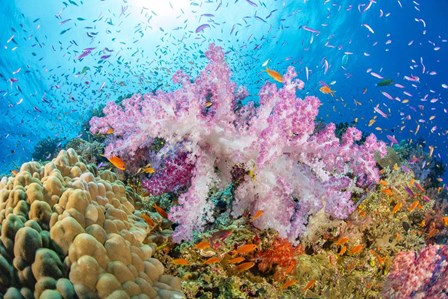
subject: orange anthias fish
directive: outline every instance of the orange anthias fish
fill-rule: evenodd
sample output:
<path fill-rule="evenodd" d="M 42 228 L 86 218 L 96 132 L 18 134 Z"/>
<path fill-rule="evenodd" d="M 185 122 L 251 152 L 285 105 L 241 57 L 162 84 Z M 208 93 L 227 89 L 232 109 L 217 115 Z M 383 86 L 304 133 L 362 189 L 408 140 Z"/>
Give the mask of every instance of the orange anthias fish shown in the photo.
<path fill-rule="evenodd" d="M 11 170 L 11 172 L 15 177 L 18 173 L 19 172 L 15 170 Z"/>
<path fill-rule="evenodd" d="M 381 267 L 384 264 L 385 260 L 384 258 L 379 255 L 376 251 L 372 250 L 370 250 L 370 253 L 376 256 L 379 264 Z"/>
<path fill-rule="evenodd" d="M 281 286 L 281 288 L 282 290 L 291 286 L 297 283 L 299 281 L 296 279 L 291 279 L 287 281 Z"/>
<path fill-rule="evenodd" d="M 264 211 L 262 210 L 257 210 L 250 220 L 252 222 L 259 218 L 260 217 L 264 214 Z"/>
<path fill-rule="evenodd" d="M 228 260 L 228 263 L 231 264 L 235 264 L 243 262 L 246 259 L 243 257 L 238 257 Z"/>
<path fill-rule="evenodd" d="M 208 240 L 203 240 L 205 241 L 202 241 L 196 244 L 195 245 L 194 247 L 198 249 L 203 250 L 209 248 L 210 248 L 210 244 Z"/>
<path fill-rule="evenodd" d="M 351 249 L 350 253 L 353 254 L 359 254 L 363 248 L 363 245 L 361 244 L 359 244 L 357 245 Z"/>
<path fill-rule="evenodd" d="M 302 290 L 303 291 L 305 291 L 312 288 L 316 281 L 316 279 L 314 279 L 309 282 L 308 283 Z"/>
<path fill-rule="evenodd" d="M 326 84 L 325 84 L 318 90 L 325 94 L 329 94 L 333 97 L 334 97 L 334 93 L 337 91 L 331 90 L 331 88 Z"/>
<path fill-rule="evenodd" d="M 419 205 L 419 201 L 417 200 L 415 200 L 408 209 L 409 212 L 411 212 Z"/>
<path fill-rule="evenodd" d="M 177 259 L 172 260 L 172 263 L 176 265 L 187 266 L 191 264 L 185 259 L 181 258 Z"/>
<path fill-rule="evenodd" d="M 112 134 L 114 133 L 114 129 L 112 127 L 108 129 L 106 133 L 107 135 Z"/>
<path fill-rule="evenodd" d="M 340 256 L 341 256 L 346 252 L 347 248 L 347 246 L 343 246 L 338 254 Z"/>
<path fill-rule="evenodd" d="M 156 225 L 156 224 L 152 219 L 151 217 L 144 213 L 142 213 L 141 216 L 146 223 L 151 227 Z"/>
<path fill-rule="evenodd" d="M 255 244 L 246 244 L 241 246 L 237 249 L 235 251 L 236 254 L 242 254 L 249 253 L 255 250 L 258 246 Z"/>
<path fill-rule="evenodd" d="M 389 184 L 387 183 L 388 182 L 382 179 L 380 179 L 379 184 L 380 184 L 387 187 Z"/>
<path fill-rule="evenodd" d="M 401 203 L 403 202 L 398 202 L 394 207 L 392 211 L 392 214 L 394 214 L 398 212 L 401 208 L 403 204 Z"/>
<path fill-rule="evenodd" d="M 126 166 L 122 159 L 117 156 L 112 156 L 108 158 L 107 158 L 112 165 L 121 170 L 125 170 L 126 168 Z"/>
<path fill-rule="evenodd" d="M 256 264 L 253 262 L 246 262 L 241 264 L 236 267 L 238 271 L 243 272 L 241 271 L 245 271 L 253 267 Z"/>
<path fill-rule="evenodd" d="M 385 189 L 382 189 L 381 192 L 389 196 L 392 196 L 393 195 L 393 191 L 389 188 Z"/>
<path fill-rule="evenodd" d="M 219 262 L 220 262 L 220 258 L 216 257 L 212 257 L 208 259 L 203 263 L 206 264 L 213 264 Z"/>
<path fill-rule="evenodd" d="M 274 70 L 268 69 L 270 68 L 266 68 L 266 70 L 265 70 L 268 74 L 271 77 L 275 80 L 281 83 L 283 83 L 283 79 L 281 74 Z"/>
<path fill-rule="evenodd" d="M 444 216 L 443 218 L 442 216 L 442 221 L 444 225 L 444 226 L 448 226 L 448 216 Z"/>
<path fill-rule="evenodd" d="M 163 218 L 168 219 L 168 214 L 159 206 L 155 203 L 154 202 L 153 207 Z"/>
<path fill-rule="evenodd" d="M 341 245 L 342 245 L 348 242 L 349 240 L 349 238 L 347 237 L 342 237 L 338 239 L 334 244 L 338 246 Z"/>

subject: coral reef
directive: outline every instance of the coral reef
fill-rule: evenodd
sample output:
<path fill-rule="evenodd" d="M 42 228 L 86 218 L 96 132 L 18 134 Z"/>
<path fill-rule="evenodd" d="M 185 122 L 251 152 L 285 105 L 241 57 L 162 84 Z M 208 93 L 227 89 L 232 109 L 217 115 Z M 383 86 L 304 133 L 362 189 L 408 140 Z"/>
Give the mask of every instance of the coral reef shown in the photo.
<path fill-rule="evenodd" d="M 58 138 L 52 138 L 48 137 L 48 138 L 40 140 L 35 146 L 34 151 L 32 155 L 33 160 L 40 161 L 48 161 L 51 157 L 55 157 L 58 153 L 59 151 L 62 147 L 62 139 Z"/>
<path fill-rule="evenodd" d="M 170 209 L 169 218 L 178 225 L 173 236 L 175 241 L 190 240 L 208 224 L 214 221 L 215 205 L 208 200 L 209 191 L 215 187 L 224 187 L 232 183 L 232 172 L 238 164 L 249 174 L 235 185 L 232 215 L 237 218 L 247 211 L 254 215 L 260 209 L 266 214 L 253 223 L 260 229 L 273 228 L 283 237 L 297 245 L 299 238 L 306 233 L 309 219 L 323 209 L 327 218 L 345 218 L 356 209 L 351 195 L 364 193 L 363 188 L 379 181 L 375 160 L 376 152 L 381 156 L 385 154 L 385 144 L 377 141 L 373 134 L 367 137 L 362 144 L 358 144 L 362 137 L 361 131 L 348 127 L 340 139 L 335 136 L 336 125 L 330 124 L 313 135 L 320 100 L 310 95 L 302 99 L 296 97 L 296 92 L 305 86 L 291 66 L 283 77 L 283 85 L 279 90 L 275 84 L 267 83 L 260 90 L 260 106 L 256 108 L 252 105 L 238 106 L 239 101 L 247 96 L 247 92 L 230 81 L 230 69 L 225 63 L 222 49 L 212 44 L 206 53 L 209 63 L 194 81 L 180 70 L 173 77 L 173 82 L 183 85 L 180 89 L 168 93 L 159 91 L 155 94 L 135 95 L 118 105 L 110 101 L 103 111 L 105 117 L 93 117 L 90 122 L 92 133 L 106 134 L 112 127 L 115 133 L 108 140 L 105 153 L 107 157 L 119 155 L 128 165 L 147 160 L 157 171 L 164 172 L 157 176 L 157 183 L 150 178 L 146 183 L 150 192 L 165 192 L 178 187 L 169 178 L 169 172 L 164 170 L 172 166 L 182 169 L 179 174 L 184 180 L 182 184 L 189 182 L 187 191 L 179 195 L 178 204 Z M 150 148 L 156 138 L 162 138 L 166 144 L 156 153 Z M 179 161 L 173 164 L 169 161 Z"/>
<path fill-rule="evenodd" d="M 65 147 L 66 149 L 73 148 L 78 155 L 80 156 L 88 163 L 98 164 L 99 160 L 104 161 L 108 161 L 104 158 L 100 158 L 104 151 L 104 144 L 95 140 L 90 142 L 79 138 L 75 138 L 68 141 Z"/>
<path fill-rule="evenodd" d="M 172 244 L 168 238 L 165 252 L 156 252 L 155 256 L 166 264 L 168 273 L 183 277 L 182 288 L 188 298 L 381 298 L 387 275 L 393 268 L 394 258 L 407 250 L 419 251 L 429 243 L 433 243 L 441 234 L 446 234 L 448 223 L 444 224 L 443 216 L 434 211 L 435 200 L 428 197 L 426 190 L 422 189 L 411 173 L 405 171 L 396 165 L 381 171 L 381 179 L 378 185 L 372 185 L 365 197 L 360 198 L 360 204 L 348 218 L 328 220 L 323 210 L 318 213 L 310 220 L 306 234 L 302 236 L 300 244 L 294 247 L 288 240 L 280 238 L 275 230 L 258 230 L 254 225 L 255 217 L 247 213 L 235 220 L 228 214 L 209 226 L 207 231 L 199 235 L 195 244 L 184 242 L 180 244 Z M 211 198 L 229 196 L 228 192 L 210 194 Z M 258 218 L 265 217 L 263 212 Z"/>
<path fill-rule="evenodd" d="M 6 298 L 179 298 L 186 298 L 180 290 L 180 279 L 164 274 L 164 267 L 161 262 L 152 257 L 155 249 L 155 244 L 144 244 L 150 230 L 142 218 L 134 214 L 134 203 L 140 200 L 139 196 L 117 179 L 117 175 L 109 171 L 98 171 L 95 166 L 86 164 L 73 149 L 62 150 L 55 159 L 44 165 L 37 162 L 24 163 L 15 177 L 3 177 L 0 182 L 0 219 L 1 223 L 0 262 L 0 296 Z"/>

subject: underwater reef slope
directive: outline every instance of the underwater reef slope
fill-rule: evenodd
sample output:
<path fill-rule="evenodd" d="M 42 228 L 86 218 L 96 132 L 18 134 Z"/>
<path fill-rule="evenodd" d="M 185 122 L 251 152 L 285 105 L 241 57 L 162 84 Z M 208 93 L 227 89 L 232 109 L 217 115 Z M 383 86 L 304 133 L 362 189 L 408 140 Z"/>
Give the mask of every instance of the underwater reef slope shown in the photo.
<path fill-rule="evenodd" d="M 94 165 L 86 165 L 73 149 L 61 151 L 57 157 L 45 165 L 35 162 L 24 163 L 15 176 L 3 177 L 0 183 L 0 213 L 1 231 L 0 254 L 0 298 L 182 298 L 186 298 L 180 290 L 180 279 L 169 275 L 164 275 L 164 265 L 152 256 L 156 248 L 143 242 L 147 236 L 148 228 L 144 221 L 133 214 L 134 204 L 140 200 L 139 196 L 117 179 L 116 174 L 107 170 L 99 172 Z"/>

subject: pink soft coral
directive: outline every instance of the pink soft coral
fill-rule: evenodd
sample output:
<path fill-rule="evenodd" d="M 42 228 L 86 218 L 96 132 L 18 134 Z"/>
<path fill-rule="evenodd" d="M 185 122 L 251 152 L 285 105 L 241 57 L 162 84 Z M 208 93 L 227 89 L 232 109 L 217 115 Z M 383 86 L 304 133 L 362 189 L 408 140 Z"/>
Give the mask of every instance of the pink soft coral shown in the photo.
<path fill-rule="evenodd" d="M 421 250 L 419 254 L 412 252 L 401 252 L 394 258 L 391 271 L 386 281 L 383 294 L 385 298 L 398 298 L 402 299 L 413 298 L 448 298 L 448 246 L 444 245 L 429 245 Z"/>
<path fill-rule="evenodd" d="M 237 184 L 232 211 L 233 216 L 240 216 L 246 209 L 253 213 L 257 210 L 264 210 L 265 214 L 254 222 L 260 228 L 274 228 L 284 237 L 295 243 L 300 235 L 306 232 L 307 219 L 323 208 L 330 217 L 346 218 L 354 209 L 351 197 L 353 191 L 379 179 L 374 157 L 375 152 L 385 155 L 385 144 L 376 140 L 374 135 L 369 136 L 364 144 L 358 145 L 362 133 L 354 128 L 348 129 L 340 141 L 335 135 L 335 124 L 330 124 L 319 133 L 313 133 L 320 103 L 318 98 L 309 95 L 302 100 L 296 97 L 296 91 L 302 89 L 305 83 L 296 78 L 295 68 L 289 67 L 283 78 L 284 84 L 279 90 L 275 84 L 265 83 L 260 92 L 260 105 L 257 109 L 251 104 L 241 107 L 237 103 L 248 94 L 244 88 L 236 89 L 236 85 L 230 81 L 230 71 L 224 60 L 222 49 L 212 44 L 206 53 L 209 63 L 194 81 L 179 70 L 173 77 L 174 82 L 182 84 L 181 88 L 173 92 L 141 95 L 135 95 L 123 101 L 122 107 L 110 102 L 104 110 L 105 118 L 93 117 L 90 123 L 92 132 L 105 133 L 111 126 L 115 131 L 115 136 L 106 147 L 106 155 L 119 155 L 127 162 L 133 162 L 143 150 L 148 152 L 148 158 L 156 168 L 156 174 L 145 183 L 150 191 L 157 193 L 171 191 L 179 186 L 176 181 L 190 186 L 186 193 L 180 194 L 179 205 L 170 209 L 170 219 L 178 223 L 174 237 L 176 241 L 192 238 L 193 232 L 202 230 L 205 223 L 213 221 L 213 205 L 208 199 L 209 188 L 213 185 L 224 186 L 230 183 L 235 165 L 240 165 L 256 175 L 242 180 Z M 171 165 L 180 167 L 176 180 L 169 178 L 171 171 L 167 171 L 172 159 L 181 153 L 187 154 L 188 159 Z M 149 148 L 156 137 L 166 141 L 165 146 L 155 154 Z"/>

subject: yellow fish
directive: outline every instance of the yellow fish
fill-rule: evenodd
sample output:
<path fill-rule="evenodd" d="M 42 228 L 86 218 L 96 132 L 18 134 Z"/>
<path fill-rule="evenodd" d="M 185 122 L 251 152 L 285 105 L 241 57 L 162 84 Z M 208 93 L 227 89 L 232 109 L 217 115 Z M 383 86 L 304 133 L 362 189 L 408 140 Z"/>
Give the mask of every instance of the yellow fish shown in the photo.
<path fill-rule="evenodd" d="M 148 164 L 138 169 L 138 170 L 136 174 L 146 173 L 147 174 L 153 174 L 155 171 L 154 167 L 153 169 L 150 163 L 148 163 Z"/>
<path fill-rule="evenodd" d="M 281 74 L 276 71 L 272 70 L 268 68 L 267 67 L 265 71 L 269 74 L 268 75 L 271 77 L 275 80 L 281 83 L 283 83 L 283 78 Z"/>

